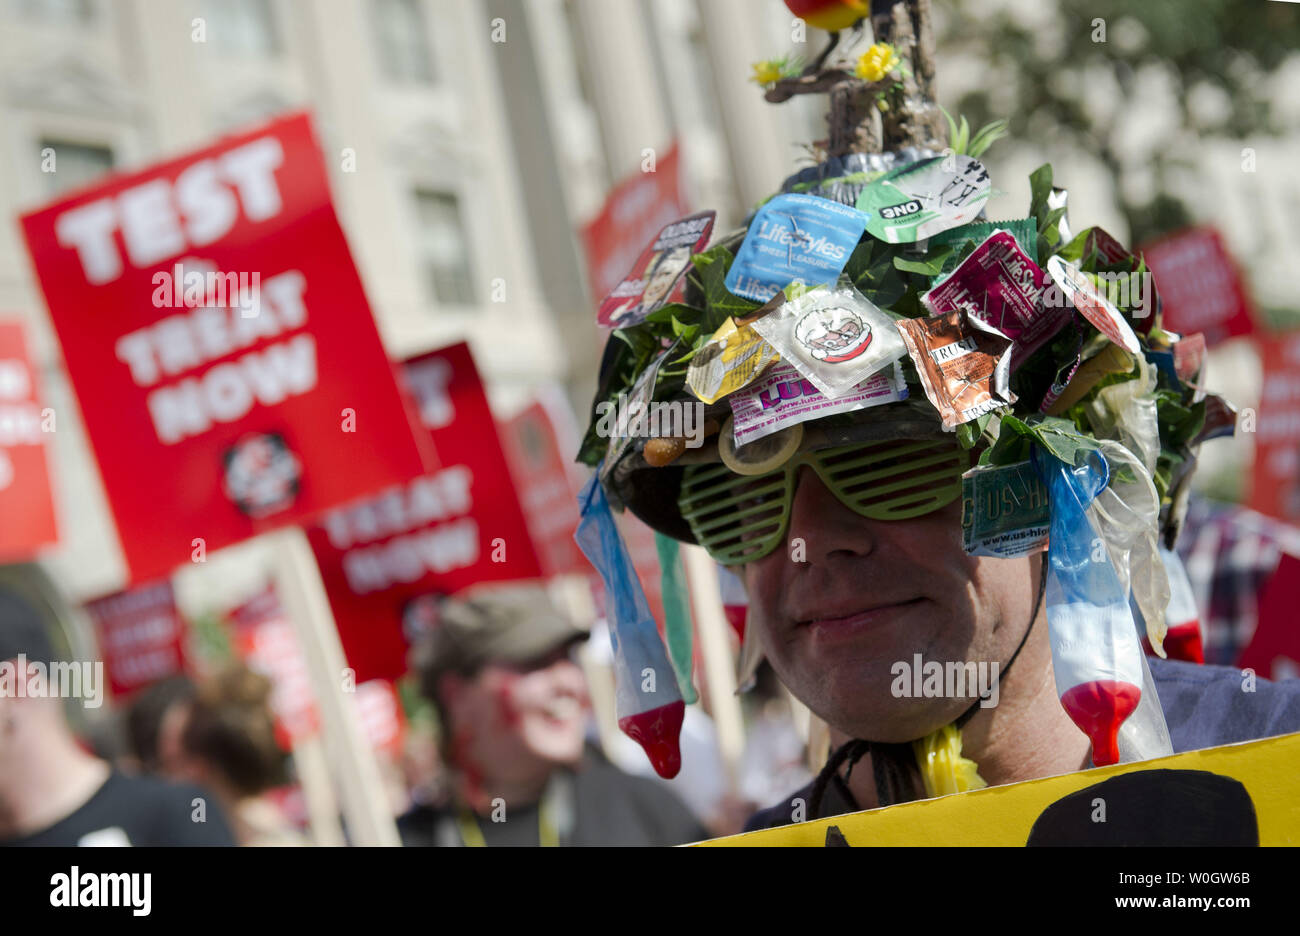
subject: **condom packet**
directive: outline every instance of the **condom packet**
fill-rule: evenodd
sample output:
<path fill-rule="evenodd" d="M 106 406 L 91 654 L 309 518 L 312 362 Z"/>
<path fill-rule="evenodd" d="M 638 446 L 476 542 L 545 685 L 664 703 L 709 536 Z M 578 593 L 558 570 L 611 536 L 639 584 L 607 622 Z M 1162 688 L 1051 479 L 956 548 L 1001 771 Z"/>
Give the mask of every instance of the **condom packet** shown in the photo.
<path fill-rule="evenodd" d="M 1010 368 L 1014 372 L 1025 359 L 1054 336 L 1071 318 L 1072 312 L 1063 308 L 1046 309 L 1042 301 L 1047 276 L 1020 246 L 1012 234 L 1003 230 L 995 230 L 966 257 L 949 277 L 923 295 L 923 302 L 932 315 L 941 315 L 960 309 L 988 324 L 1013 341 Z"/>
<path fill-rule="evenodd" d="M 749 384 L 770 364 L 780 357 L 751 324 L 738 325 L 734 319 L 728 318 L 690 360 L 686 378 L 686 386 L 704 403 L 711 404 Z"/>
<path fill-rule="evenodd" d="M 1110 300 L 1097 289 L 1080 268 L 1068 262 L 1058 255 L 1049 259 L 1047 269 L 1055 288 L 1045 291 L 1044 302 L 1050 308 L 1072 306 L 1109 339 L 1132 354 L 1140 354 L 1140 347 L 1134 331 L 1120 312 Z"/>
<path fill-rule="evenodd" d="M 766 304 L 793 281 L 813 286 L 836 282 L 862 235 L 867 218 L 857 209 L 815 196 L 785 193 L 772 198 L 757 211 L 727 273 L 724 286 L 735 295 Z"/>
<path fill-rule="evenodd" d="M 947 314 L 921 319 L 903 319 L 895 323 L 903 338 L 929 400 L 939 412 L 945 430 L 955 430 L 957 426 L 1002 406 L 1014 403 L 1018 397 L 1009 390 L 1009 370 L 1012 341 L 993 327 L 957 308 Z"/>
<path fill-rule="evenodd" d="M 968 555 L 1012 558 L 1038 553 L 1047 547 L 1050 521 L 1050 508 L 1047 488 L 1028 460 L 1011 465 L 976 467 L 965 473 L 962 479 L 962 524 L 964 548 Z"/>
<path fill-rule="evenodd" d="M 908 392 L 899 362 L 895 361 L 893 367 L 877 373 L 858 384 L 849 394 L 837 400 L 827 399 L 812 382 L 791 365 L 782 360 L 758 379 L 729 398 L 733 414 L 733 433 L 736 445 L 744 445 L 778 431 L 790 425 L 839 413 L 854 411 L 907 399 Z"/>
<path fill-rule="evenodd" d="M 1083 362 L 1071 375 L 1065 386 L 1044 411 L 1047 415 L 1061 415 L 1086 395 L 1104 378 L 1111 375 L 1131 373 L 1135 365 L 1135 358 L 1116 344 L 1111 343 L 1105 345 L 1102 351 Z"/>
<path fill-rule="evenodd" d="M 686 271 L 690 268 L 693 255 L 707 244 L 717 212 L 702 211 L 677 220 L 662 228 L 637 258 L 631 270 L 601 303 L 597 312 L 597 324 L 610 328 L 624 328 L 638 324 L 670 299 Z"/>
<path fill-rule="evenodd" d="M 966 155 L 949 155 L 923 159 L 893 171 L 864 186 L 856 202 L 856 207 L 869 216 L 865 229 L 876 238 L 890 244 L 912 243 L 975 220 L 983 209 L 991 194 L 989 173 L 978 160 Z"/>
<path fill-rule="evenodd" d="M 929 239 L 928 250 L 949 246 L 955 248 L 942 265 L 939 275 L 932 280 L 932 288 L 945 281 L 969 254 L 995 232 L 1005 231 L 1013 236 L 1017 244 L 1033 263 L 1037 264 L 1037 222 L 1032 218 L 1009 221 L 989 222 L 974 222 L 942 232 Z"/>
<path fill-rule="evenodd" d="M 850 285 L 814 289 L 787 300 L 776 309 L 755 320 L 752 326 L 782 357 L 805 377 L 829 400 L 839 400 L 852 393 L 859 384 L 903 357 L 906 349 L 891 318 Z"/>
<path fill-rule="evenodd" d="M 630 429 L 638 413 L 644 421 L 649 409 L 656 385 L 657 374 L 662 364 L 673 356 L 680 356 L 682 343 L 679 339 L 655 358 L 637 378 L 625 397 L 622 393 L 615 408 L 616 417 L 610 424 L 606 454 L 600 472 L 600 479 L 604 481 L 635 438 Z"/>

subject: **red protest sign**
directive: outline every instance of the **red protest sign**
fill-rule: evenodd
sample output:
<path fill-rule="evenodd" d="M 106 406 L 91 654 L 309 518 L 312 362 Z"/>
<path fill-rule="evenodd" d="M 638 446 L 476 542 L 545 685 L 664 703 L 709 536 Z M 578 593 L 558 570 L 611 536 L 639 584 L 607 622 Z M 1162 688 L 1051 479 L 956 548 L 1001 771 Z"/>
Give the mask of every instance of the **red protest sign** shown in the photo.
<path fill-rule="evenodd" d="M 307 116 L 298 114 L 222 140 L 211 147 L 105 183 L 22 218 L 24 232 L 78 398 L 133 579 L 148 579 L 189 560 L 199 538 L 205 549 L 215 549 L 315 514 L 423 471 L 424 467 L 360 282 L 330 200 L 325 167 Z"/>
<path fill-rule="evenodd" d="M 1300 331 L 1273 335 L 1259 343 L 1263 375 L 1255 435 L 1255 450 L 1252 474 L 1252 491 L 1248 506 L 1261 513 L 1292 522 L 1300 520 Z"/>
<path fill-rule="evenodd" d="M 88 602 L 83 606 L 94 625 L 110 688 L 115 697 L 122 698 L 153 683 L 188 670 L 189 666 L 185 647 L 186 627 L 177 608 L 171 582 L 162 582 L 125 591 Z"/>
<path fill-rule="evenodd" d="M 48 414 L 42 413 L 36 373 L 28 353 L 21 322 L 0 322 L 0 562 L 23 561 L 34 557 L 40 548 L 57 542 L 57 532 L 45 443 Z"/>
<path fill-rule="evenodd" d="M 688 212 L 680 187 L 680 161 L 678 144 L 674 143 L 656 163 L 653 172 L 639 172 L 621 182 L 610 192 L 600 213 L 582 229 L 581 234 L 585 249 L 589 286 L 593 300 L 598 303 L 622 281 L 646 246 L 662 228 Z"/>
<path fill-rule="evenodd" d="M 550 576 L 573 574 L 586 575 L 591 571 L 590 565 L 577 546 L 574 536 L 580 518 L 577 503 L 579 486 L 575 484 L 551 419 L 543 404 L 536 402 L 500 426 L 500 433 L 530 533 L 544 574 Z"/>
<path fill-rule="evenodd" d="M 236 653 L 250 669 L 267 677 L 272 685 L 270 705 L 276 724 L 277 741 L 288 750 L 297 741 L 315 734 L 320 728 L 320 718 L 311 684 L 310 675 L 295 632 L 272 585 L 231 612 Z"/>
<path fill-rule="evenodd" d="M 1262 677 L 1276 680 L 1300 676 L 1300 628 L 1295 627 L 1295 610 L 1300 603 L 1300 558 L 1282 553 L 1277 568 L 1260 595 L 1256 628 L 1249 643 L 1237 662 L 1237 667 L 1253 669 Z"/>
<path fill-rule="evenodd" d="M 1217 229 L 1202 227 L 1182 231 L 1138 249 L 1154 276 L 1161 301 L 1163 329 L 1180 333 L 1204 332 L 1209 346 L 1234 336 L 1251 334 L 1254 330 L 1246 289 L 1239 271 L 1226 250 Z"/>
<path fill-rule="evenodd" d="M 407 643 L 430 625 L 436 613 L 436 596 L 454 593 L 480 582 L 540 578 L 541 571 L 504 456 L 484 390 L 467 345 L 462 343 L 409 360 L 403 365 L 406 382 L 418 404 L 420 422 L 429 433 L 443 465 L 437 471 L 329 513 L 307 530 L 330 600 L 346 657 L 359 683 L 374 678 L 395 679 L 406 671 Z"/>

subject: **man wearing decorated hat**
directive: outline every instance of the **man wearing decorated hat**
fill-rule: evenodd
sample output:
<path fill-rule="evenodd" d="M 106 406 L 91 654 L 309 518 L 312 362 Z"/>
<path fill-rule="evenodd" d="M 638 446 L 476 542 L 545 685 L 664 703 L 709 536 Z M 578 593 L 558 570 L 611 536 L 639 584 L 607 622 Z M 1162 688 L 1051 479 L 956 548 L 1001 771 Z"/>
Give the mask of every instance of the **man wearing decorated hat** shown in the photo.
<path fill-rule="evenodd" d="M 1164 644 L 1170 575 L 1182 575 L 1174 552 L 1199 443 L 1233 431 L 1235 412 L 1201 386 L 1205 341 L 1162 329 L 1158 299 L 1143 261 L 1098 227 L 1071 232 L 1062 191 L 1045 165 L 1031 177 L 1032 202 L 1024 217 L 991 223 L 983 212 L 993 188 L 979 157 L 1000 132 L 992 127 L 967 140 L 936 106 L 928 0 L 874 3 L 875 44 L 859 60 L 806 73 L 779 61 L 755 68 L 772 103 L 803 92 L 830 94 L 830 130 L 822 163 L 793 177 L 738 230 L 695 254 L 683 302 L 643 307 L 643 320 L 610 336 L 593 411 L 624 394 L 646 405 L 686 401 L 699 407 L 707 438 L 694 448 L 675 438 L 606 438 L 594 417 L 579 458 L 599 470 L 584 494 L 579 541 L 605 577 L 621 652 L 632 660 L 619 697 L 626 713 L 658 713 L 629 731 L 662 761 L 681 701 L 634 682 L 661 659 L 606 511 L 626 508 L 666 537 L 700 545 L 744 580 L 749 602 L 745 660 L 765 655 L 786 687 L 831 727 L 833 753 L 815 783 L 750 820 L 753 829 L 1300 730 L 1300 682 L 1268 683 L 1240 671 L 1171 660 Z M 851 340 L 853 354 L 825 353 Z"/>

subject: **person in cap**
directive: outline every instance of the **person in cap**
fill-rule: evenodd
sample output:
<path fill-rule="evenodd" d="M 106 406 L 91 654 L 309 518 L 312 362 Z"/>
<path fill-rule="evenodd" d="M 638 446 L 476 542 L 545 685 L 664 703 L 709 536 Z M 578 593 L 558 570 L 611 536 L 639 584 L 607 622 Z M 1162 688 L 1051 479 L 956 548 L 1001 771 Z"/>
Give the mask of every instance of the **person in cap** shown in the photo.
<path fill-rule="evenodd" d="M 397 821 L 404 844 L 430 846 L 676 845 L 707 837 L 686 809 L 671 793 L 652 781 L 623 774 L 585 746 L 589 702 L 584 676 L 570 654 L 588 636 L 552 606 L 542 588 L 531 586 L 509 586 L 484 591 L 467 600 L 445 600 L 432 630 L 414 654 L 422 692 L 437 710 L 444 761 L 451 773 L 444 801 L 415 807 Z"/>
<path fill-rule="evenodd" d="M 0 580 L 0 846 L 71 846 L 84 845 L 145 846 L 234 845 L 231 831 L 215 800 L 201 788 L 122 774 L 78 745 L 62 706 L 79 703 L 97 707 L 103 702 L 102 665 L 91 661 L 88 674 L 82 660 L 69 663 L 54 652 L 49 635 L 49 623 L 60 616 L 46 596 L 53 593 L 49 586 L 20 589 Z M 64 688 L 78 691 L 77 682 L 53 678 L 69 666 L 81 668 L 80 699 L 65 699 Z M 40 576 L 35 569 L 27 571 L 23 580 L 33 584 Z"/>
<path fill-rule="evenodd" d="M 989 179 L 970 148 L 947 156 L 936 102 L 928 0 L 897 0 L 872 6 L 877 43 L 863 59 L 903 63 L 886 71 L 832 69 L 818 78 L 773 76 L 768 101 L 831 88 L 830 139 L 819 144 L 826 160 L 787 180 L 783 190 L 856 207 L 866 229 L 830 283 L 770 282 L 777 299 L 733 293 L 800 249 L 797 238 L 735 274 L 748 235 L 769 239 L 779 216 L 724 237 L 695 258 L 685 298 L 667 322 L 649 321 L 610 337 L 580 461 L 595 467 L 610 503 L 739 572 L 749 594 L 745 660 L 767 658 L 784 685 L 831 728 L 832 752 L 814 783 L 750 819 L 754 829 L 994 785 L 1300 730 L 1300 681 L 1272 684 L 1232 670 L 1159 658 L 1168 587 L 1156 543 L 1172 550 L 1184 514 L 1197 447 L 1208 437 L 1232 432 L 1234 410 L 1202 388 L 1195 340 L 1161 329 L 1158 305 L 1126 300 L 1114 309 L 1084 285 L 1103 275 L 1146 276 L 1145 263 L 1097 228 L 1070 235 L 1063 190 L 1051 188 L 1050 166 L 1035 173 L 1029 218 L 989 225 L 966 204 Z M 897 329 L 907 348 L 880 376 L 893 384 L 893 398 L 823 416 L 825 405 L 792 410 L 778 430 L 742 445 L 736 438 L 745 387 L 760 387 L 761 366 L 745 380 L 681 364 L 710 360 L 709 336 L 752 326 L 781 358 L 808 380 L 831 373 L 822 361 L 770 324 L 820 290 L 840 290 L 873 316 L 876 340 Z M 697 449 L 662 439 L 602 439 L 596 414 L 657 365 L 650 400 L 700 405 L 711 434 Z M 1136 674 L 1128 696 L 1101 680 L 1091 682 L 1099 719 L 1132 727 L 1103 747 L 1071 712 L 1066 664 L 1078 649 Z M 972 542 L 976 467 L 1020 470 L 1020 488 L 1001 481 L 989 503 L 1040 524 L 1008 528 L 1009 541 Z M 1121 606 L 1091 607 L 1086 593 L 1069 606 L 1061 590 L 1085 565 L 1118 585 Z M 990 674 L 978 691 L 918 691 L 921 662 Z M 1052 498 L 1049 512 L 1036 491 L 1056 478 L 1080 501 L 1074 522 L 1065 496 Z M 955 310 L 945 311 L 933 291 L 948 279 L 967 290 Z M 986 258 L 996 246 L 1005 260 L 972 272 L 959 266 L 979 249 Z M 1029 301 L 984 319 L 1012 290 L 1023 290 Z M 1144 622 L 1156 656 L 1144 661 L 1135 628 Z M 990 269 L 1007 271 L 997 293 L 979 286 Z M 1083 637 L 1072 646 L 1067 634 L 1073 607 Z M 1071 564 L 1087 521 L 1084 560 Z M 926 181 L 909 194 L 908 174 Z"/>

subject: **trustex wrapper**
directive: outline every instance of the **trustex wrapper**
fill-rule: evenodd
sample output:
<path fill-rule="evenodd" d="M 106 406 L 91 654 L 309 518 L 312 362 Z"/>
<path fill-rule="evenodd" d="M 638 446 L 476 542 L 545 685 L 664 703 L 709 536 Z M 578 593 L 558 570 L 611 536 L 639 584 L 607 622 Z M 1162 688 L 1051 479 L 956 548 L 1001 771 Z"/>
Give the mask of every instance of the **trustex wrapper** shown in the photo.
<path fill-rule="evenodd" d="M 1009 362 L 1012 342 L 993 328 L 959 309 L 941 316 L 899 320 L 896 325 L 905 342 L 928 398 L 941 415 L 944 429 L 952 431 L 960 425 L 1002 406 L 1014 403 L 1018 397 L 1009 389 Z"/>
<path fill-rule="evenodd" d="M 744 445 L 778 431 L 789 425 L 838 413 L 853 411 L 906 399 L 908 392 L 898 362 L 890 369 L 874 374 L 846 396 L 836 400 L 828 399 L 794 367 L 782 361 L 752 384 L 729 398 L 734 416 L 733 433 L 737 445 Z"/>
<path fill-rule="evenodd" d="M 1014 372 L 1025 359 L 1054 336 L 1070 320 L 1071 312 L 1068 308 L 1045 308 L 1042 299 L 1048 277 L 1019 246 L 1011 233 L 996 230 L 966 258 L 947 279 L 924 295 L 923 302 L 933 315 L 943 315 L 959 309 L 995 328 L 1013 342 L 1010 368 Z"/>

